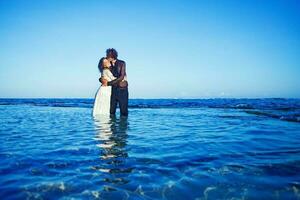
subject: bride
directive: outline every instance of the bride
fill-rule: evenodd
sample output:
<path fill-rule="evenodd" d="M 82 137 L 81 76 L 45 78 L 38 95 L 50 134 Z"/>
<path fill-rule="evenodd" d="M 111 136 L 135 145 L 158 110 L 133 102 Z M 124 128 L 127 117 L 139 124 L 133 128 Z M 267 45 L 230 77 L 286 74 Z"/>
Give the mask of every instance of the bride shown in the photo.
<path fill-rule="evenodd" d="M 94 104 L 93 111 L 93 115 L 94 117 L 98 115 L 108 115 L 110 114 L 110 110 L 111 92 L 112 90 L 111 86 L 107 86 L 101 85 L 96 94 Z M 109 82 L 116 79 L 110 70 L 111 64 L 107 58 L 103 57 L 100 61 L 100 67 L 99 69 L 101 73 L 101 77 L 105 79 Z M 126 81 L 127 79 L 126 75 L 122 81 Z"/>
<path fill-rule="evenodd" d="M 101 85 L 96 94 L 94 103 L 93 112 L 93 116 L 100 115 L 108 115 L 110 112 L 110 108 L 111 90 L 111 86 L 107 86 Z M 108 81 L 111 81 L 116 79 L 116 77 L 114 77 L 110 70 L 111 65 L 109 61 L 105 58 L 102 58 L 100 61 L 102 69 L 99 70 L 102 71 L 102 75 L 101 76 Z"/>

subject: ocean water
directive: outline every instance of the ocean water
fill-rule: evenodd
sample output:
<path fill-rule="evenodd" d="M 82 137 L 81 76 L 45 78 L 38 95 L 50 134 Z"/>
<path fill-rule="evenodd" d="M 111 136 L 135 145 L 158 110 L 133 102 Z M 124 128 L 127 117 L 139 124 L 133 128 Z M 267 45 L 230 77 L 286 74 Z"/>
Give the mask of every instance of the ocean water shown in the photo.
<path fill-rule="evenodd" d="M 130 99 L 129 117 L 101 117 L 93 118 L 91 114 L 93 99 L 0 99 L 0 199 L 172 199 L 300 199 L 300 99 L 195 99 L 191 100 L 175 99 Z"/>

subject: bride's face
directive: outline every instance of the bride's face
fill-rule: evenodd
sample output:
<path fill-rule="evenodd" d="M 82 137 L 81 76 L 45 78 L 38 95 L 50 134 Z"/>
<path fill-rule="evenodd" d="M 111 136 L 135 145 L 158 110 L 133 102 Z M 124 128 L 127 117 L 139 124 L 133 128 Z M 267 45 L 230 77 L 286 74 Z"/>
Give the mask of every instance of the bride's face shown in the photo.
<path fill-rule="evenodd" d="M 103 67 L 105 68 L 109 68 L 110 66 L 110 61 L 109 63 L 108 59 L 104 59 L 103 62 Z"/>

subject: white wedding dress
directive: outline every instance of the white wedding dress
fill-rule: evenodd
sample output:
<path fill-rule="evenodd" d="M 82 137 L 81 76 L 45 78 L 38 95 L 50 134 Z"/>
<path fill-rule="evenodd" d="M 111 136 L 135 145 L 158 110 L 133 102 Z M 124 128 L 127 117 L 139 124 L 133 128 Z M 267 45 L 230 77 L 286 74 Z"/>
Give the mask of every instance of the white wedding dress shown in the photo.
<path fill-rule="evenodd" d="M 93 111 L 93 115 L 94 117 L 98 115 L 109 115 L 110 113 L 110 108 L 111 90 L 111 86 L 100 86 L 96 94 L 94 104 Z M 117 79 L 113 75 L 109 69 L 103 69 L 102 76 L 102 77 L 108 81 L 111 81 Z"/>

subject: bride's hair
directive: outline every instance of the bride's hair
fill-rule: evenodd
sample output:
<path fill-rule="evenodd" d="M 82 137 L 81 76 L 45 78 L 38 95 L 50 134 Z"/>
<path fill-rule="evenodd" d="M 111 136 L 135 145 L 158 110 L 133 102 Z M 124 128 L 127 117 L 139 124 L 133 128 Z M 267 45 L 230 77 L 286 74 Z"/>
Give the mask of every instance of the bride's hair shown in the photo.
<path fill-rule="evenodd" d="M 107 57 L 111 57 L 115 59 L 117 59 L 118 55 L 118 51 L 117 53 L 116 49 L 112 48 L 110 48 L 106 50 L 106 55 Z"/>
<path fill-rule="evenodd" d="M 101 74 L 103 70 L 103 62 L 105 58 L 106 57 L 102 57 L 99 62 L 98 67 L 99 71 L 100 71 Z"/>

